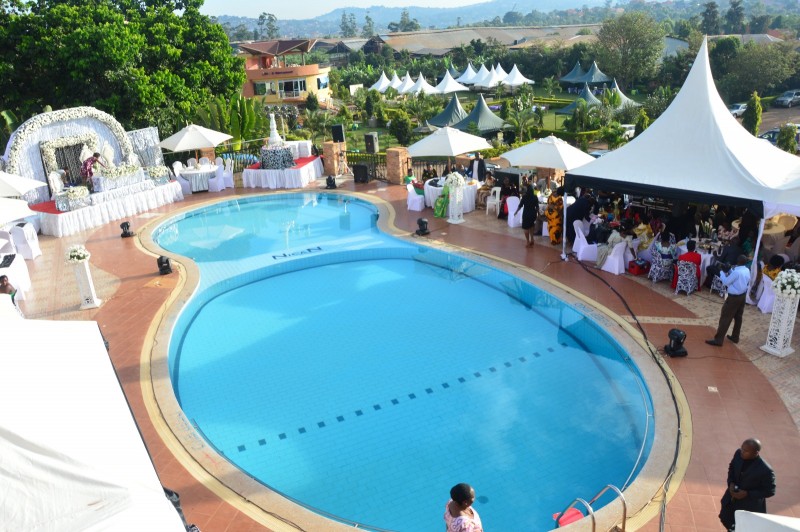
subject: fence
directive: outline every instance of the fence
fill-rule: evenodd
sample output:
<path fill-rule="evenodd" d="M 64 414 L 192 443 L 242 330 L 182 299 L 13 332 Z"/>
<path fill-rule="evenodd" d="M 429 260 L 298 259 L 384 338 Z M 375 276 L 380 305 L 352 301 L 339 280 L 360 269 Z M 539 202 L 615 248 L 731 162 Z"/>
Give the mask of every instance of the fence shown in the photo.
<path fill-rule="evenodd" d="M 346 161 L 352 173 L 354 165 L 366 165 L 370 179 L 377 179 L 383 181 L 387 181 L 387 172 L 386 157 L 385 153 L 380 153 L 374 154 L 362 152 L 345 151 Z"/>

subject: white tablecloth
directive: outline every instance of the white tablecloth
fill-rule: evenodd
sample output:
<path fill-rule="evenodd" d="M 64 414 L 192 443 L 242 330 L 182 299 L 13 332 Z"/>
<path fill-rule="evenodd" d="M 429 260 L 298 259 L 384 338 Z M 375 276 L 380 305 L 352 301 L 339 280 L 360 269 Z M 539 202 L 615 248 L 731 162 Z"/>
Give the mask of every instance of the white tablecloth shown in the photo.
<path fill-rule="evenodd" d="M 211 165 L 192 169 L 185 169 L 181 171 L 181 176 L 192 184 L 192 192 L 208 191 L 208 180 L 215 177 L 217 166 L 215 165 Z"/>
<path fill-rule="evenodd" d="M 463 202 L 462 204 L 464 213 L 474 211 L 476 206 L 476 196 L 479 183 L 476 183 L 472 185 L 466 185 L 463 190 Z M 433 207 L 437 199 L 442 193 L 443 187 L 434 186 L 430 184 L 432 180 L 428 180 L 424 186 L 425 203 L 427 207 Z M 449 213 L 449 204 L 448 206 L 448 215 Z"/>
<path fill-rule="evenodd" d="M 271 170 L 245 169 L 242 175 L 244 188 L 265 188 L 269 189 L 290 188 L 300 188 L 304 187 L 323 175 L 323 166 L 320 158 L 318 156 L 315 160 L 299 168 L 296 167 L 282 170 Z"/>
<path fill-rule="evenodd" d="M 293 158 L 295 159 L 312 156 L 311 149 L 312 144 L 310 140 L 303 140 L 301 141 L 286 141 L 285 146 L 289 148 L 292 152 Z"/>
<path fill-rule="evenodd" d="M 112 178 L 100 175 L 93 175 L 92 180 L 94 192 L 100 192 L 107 191 L 124 187 L 140 182 L 147 179 L 142 168 L 138 168 L 134 173 L 116 178 Z"/>
<path fill-rule="evenodd" d="M 25 292 L 30 290 L 32 285 L 27 266 L 25 260 L 21 254 L 17 253 L 9 266 L 0 269 L 0 275 L 7 275 L 10 283 L 17 291 L 15 300 L 25 300 Z M 1 263 L 6 255 L 0 255 L 0 263 Z"/>
<path fill-rule="evenodd" d="M 156 208 L 177 201 L 184 200 L 180 185 L 176 180 L 154 188 L 102 203 L 59 214 L 41 213 L 42 222 L 41 227 L 42 234 L 60 237 L 69 235 L 104 224 Z"/>

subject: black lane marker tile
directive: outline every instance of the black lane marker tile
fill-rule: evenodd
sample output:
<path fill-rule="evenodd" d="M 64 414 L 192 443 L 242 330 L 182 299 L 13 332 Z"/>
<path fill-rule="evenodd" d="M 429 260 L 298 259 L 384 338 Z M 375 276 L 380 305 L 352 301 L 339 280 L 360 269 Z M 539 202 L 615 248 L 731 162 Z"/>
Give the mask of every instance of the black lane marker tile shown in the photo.
<path fill-rule="evenodd" d="M 283 440 L 287 438 L 287 435 L 285 433 L 281 433 L 280 435 L 279 433 L 279 439 Z"/>
<path fill-rule="evenodd" d="M 246 449 L 244 445 L 240 445 L 239 447 L 238 445 L 238 451 L 241 452 L 245 451 Z"/>
<path fill-rule="evenodd" d="M 461 383 L 463 383 L 467 380 L 465 378 L 461 377 L 457 380 Z"/>
<path fill-rule="evenodd" d="M 519 359 L 521 362 L 525 362 L 527 361 L 526 357 L 519 357 Z"/>
<path fill-rule="evenodd" d="M 262 446 L 266 445 L 266 441 L 265 439 L 261 439 L 259 440 L 258 441 L 259 445 Z"/>
<path fill-rule="evenodd" d="M 374 410 L 379 411 L 377 410 L 381 410 L 381 406 L 378 404 L 374 405 L 373 406 Z"/>
<path fill-rule="evenodd" d="M 478 378 L 481 377 L 481 373 L 480 372 L 476 372 L 475 371 L 474 376 Z"/>
<path fill-rule="evenodd" d="M 547 350 L 550 352 L 554 352 L 554 349 L 552 347 L 548 347 Z"/>
<path fill-rule="evenodd" d="M 492 367 L 489 368 L 490 372 L 495 372 L 497 371 L 496 368 Z"/>
<path fill-rule="evenodd" d="M 336 418 L 338 422 L 342 422 L 346 419 L 342 416 L 337 416 L 337 418 Z"/>
<path fill-rule="evenodd" d="M 512 364 L 510 362 L 506 362 L 503 364 L 507 367 L 511 367 Z"/>
<path fill-rule="evenodd" d="M 447 383 L 442 383 L 442 387 L 446 389 L 447 388 L 449 388 L 449 384 Z"/>
<path fill-rule="evenodd" d="M 398 405 L 399 403 L 400 402 L 396 399 L 392 399 L 392 401 L 391 401 L 393 405 Z"/>
<path fill-rule="evenodd" d="M 358 416 L 362 416 L 363 414 L 364 413 L 360 410 L 356 410 L 355 413 Z"/>
<path fill-rule="evenodd" d="M 318 422 L 317 424 L 319 428 L 324 428 L 326 426 L 325 422 Z"/>
<path fill-rule="evenodd" d="M 409 399 L 415 399 L 416 397 L 416 395 L 412 393 L 410 394 L 408 394 Z"/>
<path fill-rule="evenodd" d="M 540 353 L 539 352 L 535 352 L 533 353 L 534 357 L 540 357 Z"/>
<path fill-rule="evenodd" d="M 301 435 L 302 434 L 306 433 L 306 429 L 303 427 L 302 427 L 298 429 L 298 431 Z"/>
<path fill-rule="evenodd" d="M 425 389 L 426 393 L 431 394 L 433 393 L 433 390 L 430 388 Z"/>

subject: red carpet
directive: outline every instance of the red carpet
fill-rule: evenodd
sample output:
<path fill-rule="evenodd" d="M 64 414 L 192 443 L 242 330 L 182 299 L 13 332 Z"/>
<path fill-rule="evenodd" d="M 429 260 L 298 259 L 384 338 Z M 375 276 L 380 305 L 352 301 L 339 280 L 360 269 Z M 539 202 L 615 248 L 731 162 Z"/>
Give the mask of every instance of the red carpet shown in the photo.
<path fill-rule="evenodd" d="M 58 210 L 55 205 L 55 201 L 54 200 L 50 201 L 44 202 L 38 204 L 30 205 L 30 209 L 39 212 L 50 214 L 62 214 L 62 212 Z"/>

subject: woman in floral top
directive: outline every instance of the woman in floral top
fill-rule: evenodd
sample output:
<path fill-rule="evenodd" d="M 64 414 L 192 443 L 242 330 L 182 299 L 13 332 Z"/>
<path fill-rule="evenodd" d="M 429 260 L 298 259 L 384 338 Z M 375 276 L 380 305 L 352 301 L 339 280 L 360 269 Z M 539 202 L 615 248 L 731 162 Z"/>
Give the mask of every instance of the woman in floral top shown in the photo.
<path fill-rule="evenodd" d="M 99 164 L 104 167 L 106 166 L 100 161 L 101 154 L 96 152 L 92 156 L 84 161 L 83 162 L 81 167 L 80 174 L 84 181 L 86 186 L 91 190 L 92 188 L 92 179 L 94 171 L 94 165 Z"/>
<path fill-rule="evenodd" d="M 475 499 L 475 491 L 469 484 L 461 483 L 453 487 L 450 491 L 451 500 L 447 503 L 444 515 L 447 532 L 483 532 L 481 520 L 477 512 L 472 506 Z"/>

